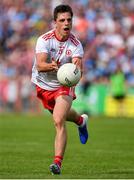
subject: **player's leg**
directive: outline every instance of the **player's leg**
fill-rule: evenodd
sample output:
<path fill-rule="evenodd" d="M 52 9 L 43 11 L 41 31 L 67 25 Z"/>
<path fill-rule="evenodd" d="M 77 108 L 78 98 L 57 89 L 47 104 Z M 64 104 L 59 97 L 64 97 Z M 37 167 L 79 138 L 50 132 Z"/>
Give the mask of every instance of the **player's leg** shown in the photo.
<path fill-rule="evenodd" d="M 72 98 L 68 96 L 64 95 L 56 97 L 56 101 L 55 106 L 53 112 L 53 117 L 56 130 L 55 143 L 55 152 L 54 165 L 53 163 L 50 167 L 50 170 L 55 174 L 60 174 L 60 170 L 61 164 L 64 154 L 66 146 L 67 140 L 67 134 L 65 122 L 66 122 L 67 115 L 71 107 L 72 103 Z M 57 168 L 55 165 L 55 164 L 59 166 Z"/>
<path fill-rule="evenodd" d="M 73 109 L 69 109 L 71 110 L 69 111 L 67 117 L 67 121 L 70 121 L 76 123 L 77 125 L 81 125 L 83 123 L 83 119 L 79 117 L 81 117 L 81 115 Z"/>
<path fill-rule="evenodd" d="M 71 109 L 70 110 L 67 116 L 67 121 L 71 121 L 77 124 L 78 126 L 78 130 L 81 143 L 84 144 L 87 142 L 88 138 L 88 131 L 87 126 L 88 116 L 85 114 L 81 115 L 76 112 L 75 110 Z"/>

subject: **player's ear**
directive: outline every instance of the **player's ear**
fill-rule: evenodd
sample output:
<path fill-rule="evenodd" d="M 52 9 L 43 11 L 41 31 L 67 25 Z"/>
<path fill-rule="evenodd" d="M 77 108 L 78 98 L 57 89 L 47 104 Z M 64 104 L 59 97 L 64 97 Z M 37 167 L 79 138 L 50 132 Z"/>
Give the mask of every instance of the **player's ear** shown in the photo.
<path fill-rule="evenodd" d="M 54 25 L 56 29 L 57 26 L 56 21 L 54 21 Z"/>
<path fill-rule="evenodd" d="M 56 21 L 54 19 L 52 22 L 52 27 L 56 28 Z"/>

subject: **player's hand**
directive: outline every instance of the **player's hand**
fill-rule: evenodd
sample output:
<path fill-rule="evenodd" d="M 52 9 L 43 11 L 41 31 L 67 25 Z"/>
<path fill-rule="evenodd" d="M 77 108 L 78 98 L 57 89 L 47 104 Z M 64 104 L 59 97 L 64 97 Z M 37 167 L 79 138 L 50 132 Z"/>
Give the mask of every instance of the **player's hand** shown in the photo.
<path fill-rule="evenodd" d="M 57 71 L 58 70 L 58 66 L 56 61 L 55 63 L 54 59 L 51 64 L 51 67 L 53 71 Z"/>

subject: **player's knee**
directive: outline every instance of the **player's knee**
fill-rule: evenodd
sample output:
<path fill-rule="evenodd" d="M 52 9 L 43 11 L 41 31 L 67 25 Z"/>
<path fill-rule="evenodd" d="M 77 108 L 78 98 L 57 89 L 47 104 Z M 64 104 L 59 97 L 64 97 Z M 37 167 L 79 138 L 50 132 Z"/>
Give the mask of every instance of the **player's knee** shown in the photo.
<path fill-rule="evenodd" d="M 58 117 L 55 117 L 54 120 L 54 124 L 56 128 L 60 129 L 65 127 L 65 122 L 62 118 Z"/>

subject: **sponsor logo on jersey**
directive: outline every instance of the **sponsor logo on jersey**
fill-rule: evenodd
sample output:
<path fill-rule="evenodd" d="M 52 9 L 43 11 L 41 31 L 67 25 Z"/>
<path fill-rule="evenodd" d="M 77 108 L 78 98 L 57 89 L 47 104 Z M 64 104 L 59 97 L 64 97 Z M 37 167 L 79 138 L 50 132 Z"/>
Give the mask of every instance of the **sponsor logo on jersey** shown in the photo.
<path fill-rule="evenodd" d="M 53 48 L 52 47 L 50 51 L 52 52 L 56 52 L 57 51 Z"/>

